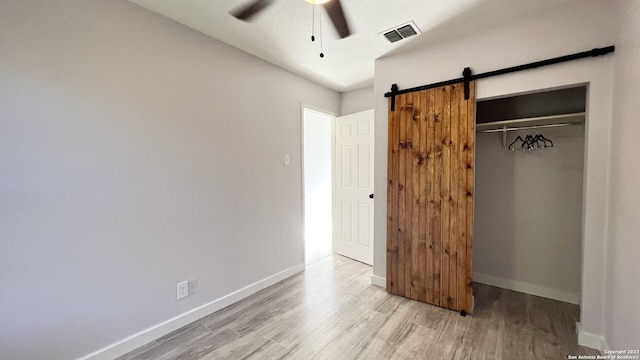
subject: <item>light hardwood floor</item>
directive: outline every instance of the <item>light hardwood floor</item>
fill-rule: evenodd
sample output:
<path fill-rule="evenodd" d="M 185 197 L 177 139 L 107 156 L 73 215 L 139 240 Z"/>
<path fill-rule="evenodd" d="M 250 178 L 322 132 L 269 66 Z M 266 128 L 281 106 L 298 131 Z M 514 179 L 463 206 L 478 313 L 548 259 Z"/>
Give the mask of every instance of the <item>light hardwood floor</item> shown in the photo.
<path fill-rule="evenodd" d="M 514 360 L 519 359 L 567 359 L 567 355 L 600 354 L 596 350 L 580 347 L 576 341 L 575 324 L 579 316 L 578 306 L 474 283 L 476 306 L 474 315 L 463 317 L 456 312 L 388 294 L 384 289 L 370 284 L 371 267 L 338 255 L 332 255 L 308 266 L 306 271 L 253 295 L 246 299 L 180 329 L 119 358 L 118 360 L 213 359 L 486 359 Z"/>

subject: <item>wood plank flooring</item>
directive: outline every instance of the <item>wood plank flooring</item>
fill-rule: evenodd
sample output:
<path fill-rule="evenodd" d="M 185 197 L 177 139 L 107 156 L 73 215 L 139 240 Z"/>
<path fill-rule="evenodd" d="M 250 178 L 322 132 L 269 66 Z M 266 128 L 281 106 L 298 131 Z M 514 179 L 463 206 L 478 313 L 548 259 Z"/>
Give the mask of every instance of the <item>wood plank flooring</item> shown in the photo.
<path fill-rule="evenodd" d="M 197 321 L 125 355 L 117 360 L 268 359 L 497 359 L 513 360 L 522 359 L 567 359 L 567 355 L 600 354 L 597 350 L 581 347 L 576 342 L 575 323 L 579 316 L 578 306 L 474 283 L 476 308 L 473 316 L 462 317 L 456 312 L 389 294 L 384 289 L 370 284 L 371 267 L 338 255 L 332 255 L 310 265 L 306 271 L 255 294 L 244 300 Z"/>

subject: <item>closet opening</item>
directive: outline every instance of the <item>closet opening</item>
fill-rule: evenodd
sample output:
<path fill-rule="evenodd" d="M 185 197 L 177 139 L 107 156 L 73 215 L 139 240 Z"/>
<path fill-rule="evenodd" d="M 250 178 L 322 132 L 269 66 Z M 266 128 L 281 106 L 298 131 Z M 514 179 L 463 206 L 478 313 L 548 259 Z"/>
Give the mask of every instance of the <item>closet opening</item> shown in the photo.
<path fill-rule="evenodd" d="M 582 261 L 583 195 L 585 148 L 586 85 L 476 101 L 476 144 L 473 278 L 475 282 L 580 305 Z"/>

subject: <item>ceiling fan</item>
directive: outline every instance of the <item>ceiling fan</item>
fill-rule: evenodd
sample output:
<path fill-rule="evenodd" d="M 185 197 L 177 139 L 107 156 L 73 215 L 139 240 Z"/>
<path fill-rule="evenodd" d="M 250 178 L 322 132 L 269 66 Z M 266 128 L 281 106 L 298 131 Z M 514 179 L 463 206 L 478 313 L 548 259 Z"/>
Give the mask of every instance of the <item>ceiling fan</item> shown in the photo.
<path fill-rule="evenodd" d="M 340 38 L 348 37 L 351 33 L 350 29 L 340 2 L 340 0 L 330 0 L 324 3 L 319 0 L 306 0 L 314 4 L 318 4 L 322 3 Z M 245 5 L 229 12 L 230 14 L 240 20 L 249 21 L 256 15 L 277 1 L 275 0 L 254 0 L 249 2 Z"/>

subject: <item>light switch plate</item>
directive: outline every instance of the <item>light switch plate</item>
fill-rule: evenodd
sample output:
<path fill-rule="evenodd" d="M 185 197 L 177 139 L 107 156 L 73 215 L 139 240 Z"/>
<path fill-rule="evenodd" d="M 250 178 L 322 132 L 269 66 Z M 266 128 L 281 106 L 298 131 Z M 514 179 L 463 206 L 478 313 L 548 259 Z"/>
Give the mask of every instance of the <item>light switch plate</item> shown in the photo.
<path fill-rule="evenodd" d="M 188 281 L 184 281 L 177 284 L 177 299 L 179 300 L 188 296 L 189 295 L 188 290 L 189 286 L 188 285 Z"/>

